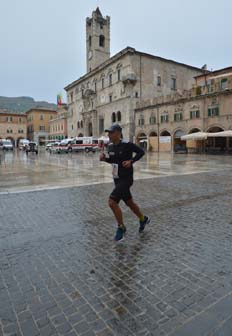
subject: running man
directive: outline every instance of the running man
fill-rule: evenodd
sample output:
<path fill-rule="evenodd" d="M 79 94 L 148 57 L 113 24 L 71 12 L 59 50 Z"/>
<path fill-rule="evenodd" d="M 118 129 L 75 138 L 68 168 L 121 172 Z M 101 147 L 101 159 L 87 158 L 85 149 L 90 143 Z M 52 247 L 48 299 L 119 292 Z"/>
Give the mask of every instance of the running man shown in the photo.
<path fill-rule="evenodd" d="M 133 143 L 122 140 L 122 129 L 120 125 L 114 123 L 110 128 L 105 130 L 109 135 L 110 143 L 108 147 L 108 157 L 102 152 L 100 156 L 100 160 L 112 164 L 112 170 L 115 187 L 109 197 L 108 203 L 113 212 L 117 222 L 118 226 L 114 240 L 117 242 L 122 240 L 126 232 L 126 228 L 124 224 L 122 212 L 119 206 L 120 200 L 123 200 L 125 203 L 139 219 L 139 231 L 141 234 L 144 230 L 146 225 L 150 223 L 150 218 L 142 213 L 138 205 L 134 201 L 131 194 L 130 189 L 133 183 L 133 164 L 141 158 L 145 154 L 142 149 Z M 134 152 L 136 156 L 132 156 Z"/>

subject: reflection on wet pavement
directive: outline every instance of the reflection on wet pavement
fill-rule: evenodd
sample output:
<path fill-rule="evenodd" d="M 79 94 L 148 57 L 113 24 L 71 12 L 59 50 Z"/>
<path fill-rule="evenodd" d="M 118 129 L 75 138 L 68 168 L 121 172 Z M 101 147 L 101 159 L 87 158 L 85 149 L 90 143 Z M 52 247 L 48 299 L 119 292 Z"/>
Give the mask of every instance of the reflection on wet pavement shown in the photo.
<path fill-rule="evenodd" d="M 44 335 L 88 336 L 144 336 L 231 335 L 225 332 L 230 326 L 232 306 L 232 237 L 231 202 L 232 184 L 231 157 L 182 155 L 165 155 L 149 154 L 135 165 L 137 182 L 133 184 L 133 195 L 143 211 L 153 219 L 142 235 L 138 233 L 139 222 L 122 203 L 127 229 L 126 239 L 119 245 L 112 242 L 116 227 L 112 213 L 107 204 L 108 196 L 112 190 L 111 175 L 110 165 L 98 162 L 98 154 L 52 155 L 46 154 L 27 156 L 23 152 L 6 153 L 0 168 L 0 336 L 16 335 L 21 336 Z M 20 192 L 26 190 L 56 188 L 60 189 L 37 192 Z M 60 188 L 82 184 L 87 185 L 73 188 Z"/>
<path fill-rule="evenodd" d="M 110 165 L 99 162 L 99 153 L 80 153 L 57 155 L 59 154 L 50 154 L 43 151 L 37 156 L 32 153 L 27 156 L 25 152 L 16 151 L 12 152 L 1 153 L 0 174 L 0 192 L 14 192 L 58 188 L 112 182 L 111 169 Z M 135 165 L 135 179 L 158 178 L 157 177 L 189 174 L 229 169 L 231 169 L 232 157 L 226 156 L 182 155 L 147 153 L 145 157 Z"/>

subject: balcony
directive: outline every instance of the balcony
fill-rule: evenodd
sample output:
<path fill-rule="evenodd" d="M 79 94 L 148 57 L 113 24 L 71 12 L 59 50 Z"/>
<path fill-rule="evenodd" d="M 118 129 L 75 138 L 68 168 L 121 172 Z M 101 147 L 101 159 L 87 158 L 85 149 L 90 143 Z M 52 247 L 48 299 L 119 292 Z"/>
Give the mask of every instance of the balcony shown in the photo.
<path fill-rule="evenodd" d="M 130 73 L 122 77 L 122 81 L 124 85 L 130 84 L 135 85 L 136 81 L 137 83 L 137 78 L 135 73 Z"/>

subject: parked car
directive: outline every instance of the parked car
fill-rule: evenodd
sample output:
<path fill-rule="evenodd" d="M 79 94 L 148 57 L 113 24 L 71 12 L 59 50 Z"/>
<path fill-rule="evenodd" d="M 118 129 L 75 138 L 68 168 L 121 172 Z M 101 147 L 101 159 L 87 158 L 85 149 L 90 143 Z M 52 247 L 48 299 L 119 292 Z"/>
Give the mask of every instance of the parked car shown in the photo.
<path fill-rule="evenodd" d="M 26 148 L 26 154 L 28 154 L 30 152 L 36 152 L 34 153 L 38 154 L 38 144 L 35 142 L 29 142 Z"/>
<path fill-rule="evenodd" d="M 0 140 L 0 148 L 4 150 L 8 150 L 6 151 L 10 150 L 13 151 L 13 145 L 11 141 L 12 140 L 7 139 L 4 139 Z"/>
<path fill-rule="evenodd" d="M 20 139 L 18 147 L 20 150 L 26 150 L 27 145 L 29 144 L 29 140 L 27 139 Z"/>
<path fill-rule="evenodd" d="M 183 154 L 187 154 L 187 149 L 185 145 L 181 144 L 176 144 L 174 147 L 174 152 L 176 153 Z"/>
<path fill-rule="evenodd" d="M 53 153 L 58 153 L 59 152 L 59 148 L 60 142 L 55 142 L 50 145 L 52 146 L 49 146 L 48 150 L 50 154 Z"/>
<path fill-rule="evenodd" d="M 55 144 L 53 143 L 55 143 L 57 142 L 54 141 L 47 143 L 45 148 L 47 152 L 49 149 L 50 148 Z"/>

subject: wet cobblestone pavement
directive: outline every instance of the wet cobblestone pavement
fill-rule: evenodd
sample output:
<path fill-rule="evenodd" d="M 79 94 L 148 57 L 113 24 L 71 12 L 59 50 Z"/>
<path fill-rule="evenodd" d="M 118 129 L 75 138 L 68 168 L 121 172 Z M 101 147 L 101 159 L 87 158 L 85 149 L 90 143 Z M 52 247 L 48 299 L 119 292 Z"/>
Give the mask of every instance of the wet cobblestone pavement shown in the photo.
<path fill-rule="evenodd" d="M 128 230 L 127 237 L 123 243 L 115 245 L 112 240 L 116 228 L 111 212 L 107 207 L 107 199 L 112 187 L 112 183 L 108 183 L 53 190 L 5 194 L 0 194 L 0 336 L 31 336 L 64 335 L 99 336 L 122 335 L 155 336 L 163 335 L 184 336 L 199 335 L 226 336 L 232 334 L 232 218 L 231 213 L 232 173 L 229 169 L 202 173 L 137 180 L 132 188 L 135 198 L 147 215 L 152 216 L 152 222 L 142 236 L 138 234 L 138 224 L 136 219 L 122 204 Z"/>

